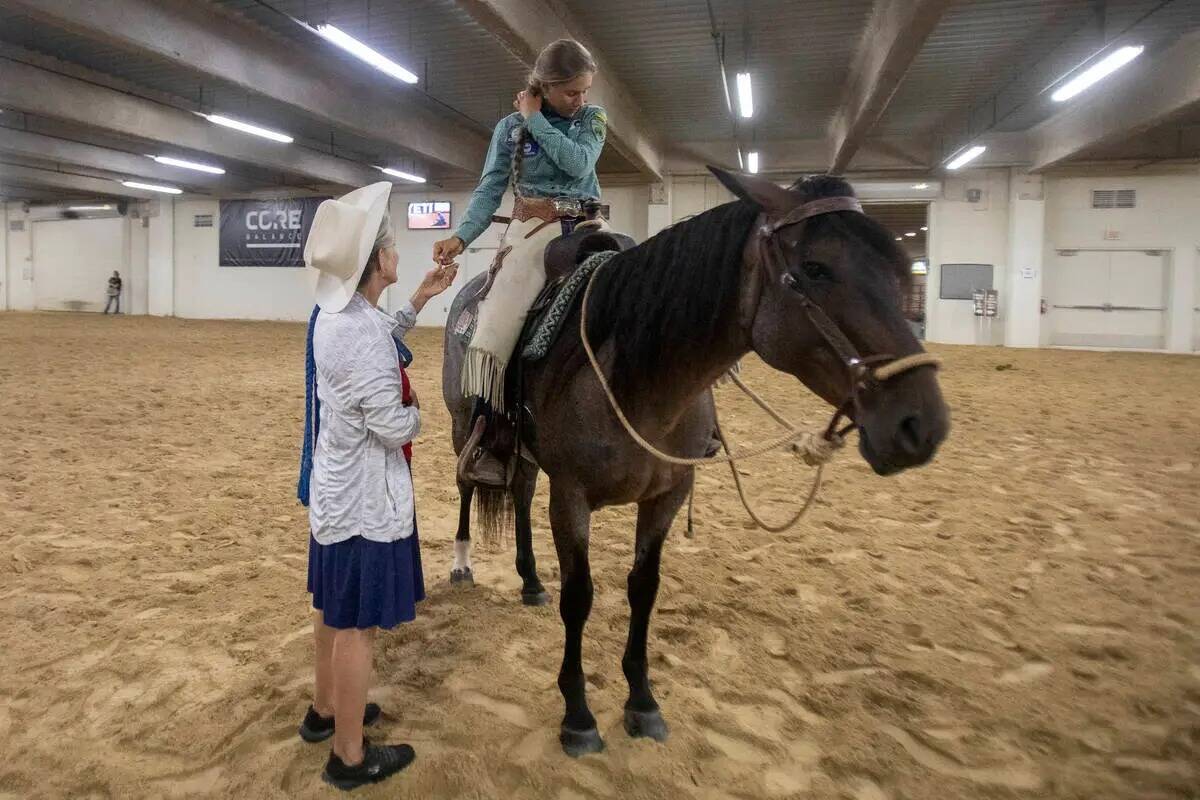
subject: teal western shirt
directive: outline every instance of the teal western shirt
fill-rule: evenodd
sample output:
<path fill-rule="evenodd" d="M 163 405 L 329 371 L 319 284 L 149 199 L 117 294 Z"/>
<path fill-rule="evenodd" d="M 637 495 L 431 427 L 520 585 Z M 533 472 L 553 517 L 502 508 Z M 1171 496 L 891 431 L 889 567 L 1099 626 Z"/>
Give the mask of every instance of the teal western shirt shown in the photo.
<path fill-rule="evenodd" d="M 606 138 L 606 114 L 600 106 L 587 105 L 571 119 L 561 117 L 546 105 L 544 112 L 534 113 L 527 122 L 516 112 L 499 121 L 494 131 L 480 182 L 473 194 L 464 217 L 455 234 L 468 245 L 487 229 L 509 183 L 513 151 L 523 123 L 528 129 L 531 141 L 526 144 L 519 187 L 522 194 L 539 197 L 566 197 L 583 200 L 600 198 L 600 189 L 594 170 Z"/>

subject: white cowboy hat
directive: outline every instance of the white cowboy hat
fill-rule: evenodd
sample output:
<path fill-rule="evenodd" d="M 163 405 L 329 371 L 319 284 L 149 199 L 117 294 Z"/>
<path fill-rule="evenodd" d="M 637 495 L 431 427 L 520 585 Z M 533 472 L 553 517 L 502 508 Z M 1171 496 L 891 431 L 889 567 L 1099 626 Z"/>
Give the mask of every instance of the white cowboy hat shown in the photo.
<path fill-rule="evenodd" d="M 323 311 L 337 313 L 344 309 L 353 296 L 372 250 L 394 185 L 386 180 L 354 190 L 340 198 L 323 201 L 319 206 L 313 220 L 304 249 L 305 264 L 319 271 L 315 291 L 316 301 Z"/>

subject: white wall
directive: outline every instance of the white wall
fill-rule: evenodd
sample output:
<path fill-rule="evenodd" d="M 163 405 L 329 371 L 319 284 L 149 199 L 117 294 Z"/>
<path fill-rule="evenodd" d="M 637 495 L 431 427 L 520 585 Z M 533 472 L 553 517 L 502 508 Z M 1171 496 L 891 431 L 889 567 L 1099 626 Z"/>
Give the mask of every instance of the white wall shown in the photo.
<path fill-rule="evenodd" d="M 7 308 L 11 310 L 33 310 L 35 306 L 33 273 L 31 228 L 32 222 L 20 203 L 8 203 L 6 209 L 6 260 L 8 295 Z M 24 230 L 19 232 L 10 230 L 13 222 L 23 223 Z"/>
<path fill-rule="evenodd" d="M 307 321 L 312 308 L 315 273 L 302 267 L 223 267 L 219 265 L 219 202 L 215 200 L 184 200 L 173 203 L 174 315 L 188 318 L 227 318 Z M 212 215 L 213 227 L 195 228 L 195 215 Z"/>
<path fill-rule="evenodd" d="M 149 218 L 130 219 L 128 234 L 129 254 L 127 268 L 128 272 L 121 272 L 126 277 L 125 286 L 125 295 L 122 301 L 122 310 L 134 315 L 143 315 L 149 313 L 149 276 L 148 272 Z"/>
<path fill-rule="evenodd" d="M 1009 176 L 1007 170 L 981 170 L 957 176 L 944 182 L 943 196 L 930 204 L 929 213 L 927 308 L 926 339 L 935 342 L 962 344 L 1003 344 L 1009 298 L 1005 289 L 1008 284 Z M 998 317 L 992 322 L 990 337 L 974 316 L 971 300 L 939 300 L 941 267 L 945 263 L 980 263 L 993 265 L 993 285 L 1001 291 Z M 976 188 L 982 193 L 978 203 L 967 202 L 967 191 Z"/>
<path fill-rule="evenodd" d="M 1197 247 L 1200 242 L 1200 174 L 1178 175 L 1059 178 L 1047 181 L 1045 262 L 1049 268 L 1057 249 L 1168 250 L 1169 265 L 1168 272 L 1167 351 L 1183 352 L 1192 351 L 1196 315 L 1193 311 L 1197 276 Z M 1136 189 L 1138 206 L 1133 209 L 1091 209 L 1092 189 Z"/>
<path fill-rule="evenodd" d="M 129 220 L 123 217 L 68 220 L 55 219 L 35 221 L 32 225 L 32 235 L 35 305 L 40 310 L 104 311 L 107 300 L 107 281 L 114 271 L 120 272 L 126 284 L 130 283 L 128 238 Z M 123 285 L 121 300 L 124 310 L 128 310 L 128 287 Z"/>
<path fill-rule="evenodd" d="M 671 197 L 671 216 L 674 223 L 733 200 L 734 196 L 714 177 L 708 177 L 678 177 L 671 179 L 670 185 Z"/>

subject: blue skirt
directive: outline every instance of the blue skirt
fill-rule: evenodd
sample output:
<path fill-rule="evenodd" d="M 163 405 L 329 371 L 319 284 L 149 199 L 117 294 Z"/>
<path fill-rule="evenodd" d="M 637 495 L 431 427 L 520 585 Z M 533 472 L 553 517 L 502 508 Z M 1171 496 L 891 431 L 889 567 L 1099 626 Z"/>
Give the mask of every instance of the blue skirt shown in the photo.
<path fill-rule="evenodd" d="M 308 591 L 313 595 L 313 607 L 321 612 L 325 625 L 337 629 L 381 627 L 387 629 L 416 618 L 416 604 L 425 598 L 418 536 L 415 530 L 411 537 L 388 543 L 375 542 L 356 536 L 332 545 L 321 545 L 310 535 L 308 571 Z"/>

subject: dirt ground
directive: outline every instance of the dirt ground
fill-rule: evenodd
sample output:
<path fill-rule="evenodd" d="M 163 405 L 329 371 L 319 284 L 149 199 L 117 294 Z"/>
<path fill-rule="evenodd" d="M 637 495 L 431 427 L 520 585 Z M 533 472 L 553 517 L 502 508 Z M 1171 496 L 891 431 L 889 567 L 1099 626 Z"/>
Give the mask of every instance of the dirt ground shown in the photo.
<path fill-rule="evenodd" d="M 808 523 L 781 536 L 749 526 L 723 471 L 701 473 L 695 540 L 671 533 L 651 636 L 652 674 L 672 735 L 666 746 L 626 737 L 619 722 L 626 689 L 619 664 L 628 619 L 623 584 L 631 559 L 632 513 L 622 508 L 597 514 L 592 548 L 597 600 L 585 639 L 585 666 L 607 751 L 574 762 L 555 741 L 562 706 L 555 682 L 563 637 L 556 607 L 522 608 L 510 551 L 476 551 L 477 588 L 452 591 L 447 581 L 457 509 L 447 419 L 439 395 L 440 331 L 419 330 L 409 339 L 418 360 L 412 372 L 427 416 L 414 463 L 429 594 L 416 622 L 379 636 L 373 697 L 385 706 L 381 737 L 413 742 L 419 759 L 409 772 L 357 796 L 400 798 L 849 798 L 853 800 L 984 798 L 1200 798 L 1200 358 L 941 347 L 955 430 L 933 466 L 894 478 L 876 478 L 854 452 L 841 453 Z M 333 797 L 318 778 L 328 747 L 301 743 L 295 731 L 310 696 L 310 626 L 305 584 L 306 514 L 293 498 L 303 402 L 302 325 L 0 313 L 0 797 Z M 777 519 L 807 487 L 809 473 L 780 454 L 745 468 L 751 491 Z M 796 418 L 817 421 L 825 412 L 792 381 L 751 360 L 746 378 Z M 764 416 L 722 388 L 726 427 L 742 442 L 773 432 Z M 539 567 L 557 602 L 558 583 L 541 487 L 534 514 Z"/>

